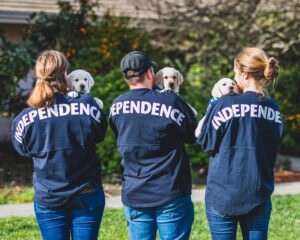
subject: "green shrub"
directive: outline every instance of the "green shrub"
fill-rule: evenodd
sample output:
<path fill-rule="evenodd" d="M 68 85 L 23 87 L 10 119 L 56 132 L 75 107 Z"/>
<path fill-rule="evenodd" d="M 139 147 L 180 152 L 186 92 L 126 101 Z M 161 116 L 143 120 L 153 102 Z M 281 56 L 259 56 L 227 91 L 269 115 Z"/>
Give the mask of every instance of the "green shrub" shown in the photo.
<path fill-rule="evenodd" d="M 282 145 L 281 150 L 282 154 L 296 155 L 300 155 L 300 110 L 300 94 L 299 96 L 300 88 L 300 73 L 299 71 L 300 67 L 298 62 L 296 64 L 281 68 L 279 77 L 275 86 L 274 92 L 272 94 L 278 102 L 280 106 L 283 117 L 284 127 L 284 132 Z"/>
<path fill-rule="evenodd" d="M 107 115 L 107 120 L 109 116 L 109 111 L 111 104 L 116 97 L 128 90 L 128 86 L 124 81 L 119 69 L 115 69 L 106 75 L 100 76 L 102 75 L 94 77 L 95 85 L 92 89 L 91 94 L 95 97 L 102 99 L 104 104 L 104 111 Z M 104 175 L 110 175 L 113 173 L 120 173 L 120 155 L 116 148 L 116 142 L 114 134 L 109 126 L 104 142 L 97 145 L 97 152 L 101 160 L 102 164 L 102 170 Z"/>
<path fill-rule="evenodd" d="M 94 5 L 93 1 L 78 0 L 80 8 L 73 8 L 69 2 L 59 1 L 60 13 L 56 14 L 36 13 L 31 16 L 29 27 L 25 35 L 23 44 L 9 44 L 2 37 L 0 43 L 0 79 L 2 83 L 0 87 L 0 95 L 1 101 L 0 110 L 8 112 L 14 112 L 16 107 L 20 108 L 24 107 L 24 99 L 16 95 L 15 87 L 20 79 L 24 77 L 28 69 L 32 68 L 38 53 L 46 49 L 56 49 L 65 53 L 71 64 L 71 70 L 80 68 L 91 72 L 95 80 L 95 85 L 92 90 L 92 95 L 103 100 L 105 113 L 109 114 L 109 108 L 114 98 L 127 91 L 128 87 L 122 78 L 119 69 L 119 62 L 125 54 L 133 50 L 139 50 L 147 52 L 155 61 L 159 60 L 160 67 L 169 66 L 178 68 L 186 78 L 181 89 L 180 95 L 198 111 L 198 121 L 201 118 L 207 107 L 213 85 L 220 77 L 233 77 L 233 57 L 241 48 L 250 45 L 255 45 L 256 35 L 252 33 L 249 40 L 249 25 L 254 24 L 256 17 L 252 16 L 245 26 L 244 21 L 248 15 L 242 14 L 228 15 L 226 27 L 235 26 L 234 30 L 243 27 L 240 31 L 229 31 L 217 22 L 211 11 L 206 13 L 212 15 L 208 28 L 195 24 L 190 28 L 185 27 L 183 33 L 170 38 L 160 32 L 152 36 L 151 42 L 157 43 L 157 46 L 151 46 L 149 36 L 145 29 L 138 29 L 131 26 L 130 18 L 118 17 L 107 14 L 101 17 L 97 17 L 93 9 Z M 300 105 L 299 92 L 300 88 L 299 63 L 296 62 L 299 50 L 299 45 L 295 44 L 286 52 L 281 54 L 279 58 L 284 59 L 277 86 L 273 95 L 281 107 L 283 115 L 284 131 L 282 153 L 300 155 Z M 115 138 L 109 127 L 105 141 L 97 146 L 97 151 L 100 157 L 105 175 L 120 173 L 120 156 L 116 148 Z M 196 145 L 187 145 L 187 151 L 190 157 L 192 168 L 197 172 L 201 169 L 206 169 L 210 158 Z M 270 26 L 271 31 L 265 31 L 266 37 L 273 32 L 281 38 L 278 34 L 277 25 L 271 21 Z M 225 4 L 225 10 L 230 12 L 234 10 L 240 13 L 250 13 L 246 8 L 241 12 L 237 9 L 231 9 Z M 291 26 L 296 30 L 298 22 L 292 19 Z M 273 44 L 266 44 L 267 52 L 271 52 Z M 295 38 L 293 31 L 286 40 Z M 190 47 L 182 48 L 188 42 Z M 220 35 L 220 31 L 227 33 Z M 176 32 L 180 28 L 174 28 Z M 261 28 L 255 28 L 255 32 Z M 272 15 L 271 19 L 277 17 Z"/>
<path fill-rule="evenodd" d="M 3 114 L 8 115 L 13 112 L 17 112 L 20 108 L 24 107 L 24 100 L 21 94 L 17 93 L 16 89 L 18 85 L 19 80 L 25 77 L 28 71 L 31 67 L 34 61 L 29 52 L 28 49 L 21 45 L 17 44 L 12 44 L 6 41 L 4 37 L 0 35 L 0 91 L 0 110 Z"/>
<path fill-rule="evenodd" d="M 215 59 L 214 64 L 211 64 L 209 68 L 204 66 L 200 63 L 196 63 L 191 66 L 186 75 L 186 81 L 183 83 L 181 92 L 180 93 L 184 99 L 196 109 L 198 113 L 197 117 L 198 121 L 202 118 L 207 108 L 209 100 L 211 99 L 211 91 L 214 85 L 217 81 L 223 77 L 232 77 L 232 73 L 228 70 L 231 66 L 226 59 L 221 58 Z M 193 171 L 198 175 L 202 175 L 206 173 L 208 165 L 209 159 L 209 155 L 203 152 L 198 145 L 186 145 L 187 152 L 190 157 L 191 165 Z"/>

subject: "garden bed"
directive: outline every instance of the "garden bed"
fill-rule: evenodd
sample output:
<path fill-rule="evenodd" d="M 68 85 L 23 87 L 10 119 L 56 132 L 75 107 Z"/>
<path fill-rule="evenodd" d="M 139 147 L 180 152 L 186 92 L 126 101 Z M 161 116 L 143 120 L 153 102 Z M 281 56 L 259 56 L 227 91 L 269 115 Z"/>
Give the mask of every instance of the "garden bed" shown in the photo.
<path fill-rule="evenodd" d="M 280 172 L 275 172 L 275 178 L 274 176 L 275 182 L 275 183 L 279 183 L 290 182 L 300 181 L 300 172 L 284 171 L 278 171 Z"/>

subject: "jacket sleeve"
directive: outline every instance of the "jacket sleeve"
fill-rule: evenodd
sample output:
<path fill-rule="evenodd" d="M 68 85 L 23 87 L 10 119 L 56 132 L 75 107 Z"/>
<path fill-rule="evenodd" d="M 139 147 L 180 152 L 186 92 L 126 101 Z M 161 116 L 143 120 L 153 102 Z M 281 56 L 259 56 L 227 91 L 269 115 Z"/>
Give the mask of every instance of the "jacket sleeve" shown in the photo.
<path fill-rule="evenodd" d="M 176 95 L 175 101 L 175 105 L 180 111 L 184 116 L 180 124 L 179 129 L 180 135 L 184 143 L 193 144 L 196 140 L 195 135 L 194 133 L 197 126 L 197 123 L 195 115 L 193 111 L 189 105 L 183 100 L 178 96 Z"/>
<path fill-rule="evenodd" d="M 222 104 L 219 102 L 215 104 L 216 105 L 209 107 L 205 115 L 205 119 L 202 128 L 201 133 L 199 137 L 196 142 L 198 144 L 202 147 L 203 150 L 211 155 L 213 155 L 219 151 L 219 147 L 222 140 L 225 129 L 225 124 L 218 126 L 215 124 L 213 124 L 213 121 L 214 117 L 218 112 L 221 108 L 220 105 Z"/>
<path fill-rule="evenodd" d="M 104 112 L 99 106 L 96 102 L 94 98 L 92 98 L 92 103 L 94 107 L 96 107 L 100 114 L 100 122 L 99 122 L 92 118 L 92 122 L 95 129 L 96 139 L 95 139 L 97 143 L 103 141 L 105 137 L 108 123 L 107 122 L 106 114 Z"/>
<path fill-rule="evenodd" d="M 13 120 L 11 130 L 11 136 L 12 144 L 16 151 L 22 156 L 27 157 L 31 157 L 29 151 L 27 150 L 24 138 L 24 126 L 20 117 L 20 115 L 19 115 Z"/>
<path fill-rule="evenodd" d="M 107 123 L 106 114 L 101 110 L 103 109 L 99 109 L 100 113 L 101 111 L 100 123 L 98 127 L 97 125 L 97 134 L 96 141 L 99 142 L 103 141 L 105 137 L 107 128 L 108 123 L 107 125 Z"/>
<path fill-rule="evenodd" d="M 118 131 L 113 120 L 113 118 L 111 112 L 111 107 L 110 109 L 109 124 L 111 129 L 112 129 L 116 138 L 118 138 Z M 111 103 L 114 104 L 114 103 L 115 102 Z"/>

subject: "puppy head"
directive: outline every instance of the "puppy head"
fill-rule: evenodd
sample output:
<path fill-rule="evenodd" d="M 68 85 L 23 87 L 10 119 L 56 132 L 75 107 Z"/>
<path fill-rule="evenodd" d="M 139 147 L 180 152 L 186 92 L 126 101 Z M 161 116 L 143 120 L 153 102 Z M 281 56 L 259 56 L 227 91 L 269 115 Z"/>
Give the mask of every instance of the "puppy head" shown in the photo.
<path fill-rule="evenodd" d="M 220 96 L 229 95 L 237 94 L 239 93 L 237 85 L 235 81 L 229 78 L 222 78 L 215 84 L 212 90 L 212 96 L 218 98 L 222 97 Z"/>
<path fill-rule="evenodd" d="M 67 76 L 67 80 L 68 88 L 73 91 L 75 91 L 81 93 L 89 93 L 91 88 L 94 84 L 94 80 L 90 73 L 84 70 L 79 69 L 73 71 Z"/>
<path fill-rule="evenodd" d="M 157 83 L 163 88 L 166 89 L 171 90 L 177 93 L 179 92 L 179 87 L 183 82 L 183 78 L 180 72 L 174 68 L 166 67 L 162 69 L 156 74 Z"/>

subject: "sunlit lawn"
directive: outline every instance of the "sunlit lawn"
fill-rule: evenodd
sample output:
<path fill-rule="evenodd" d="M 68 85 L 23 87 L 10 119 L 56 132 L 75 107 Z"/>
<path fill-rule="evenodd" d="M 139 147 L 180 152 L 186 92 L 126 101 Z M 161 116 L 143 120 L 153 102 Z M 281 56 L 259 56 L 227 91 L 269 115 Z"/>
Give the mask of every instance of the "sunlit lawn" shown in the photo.
<path fill-rule="evenodd" d="M 300 239 L 300 195 L 277 196 L 273 197 L 273 210 L 271 218 L 269 235 L 269 239 L 274 240 L 295 240 Z M 12 240 L 16 239 L 23 240 L 41 239 L 37 224 L 34 217 L 14 217 L 8 218 L 0 219 L 0 240 Z M 128 239 L 125 219 L 124 218 L 122 209 L 106 209 L 102 221 L 99 239 L 110 240 L 119 240 Z M 209 232 L 205 216 L 204 207 L 204 203 L 197 203 L 195 206 L 195 219 L 191 235 L 191 239 L 195 240 L 210 239 Z M 240 233 L 237 239 L 241 239 Z"/>
<path fill-rule="evenodd" d="M 0 204 L 4 204 L 23 203 L 33 202 L 34 191 L 32 186 L 21 186 L 18 185 L 14 186 L 8 186 L 0 189 Z"/>

